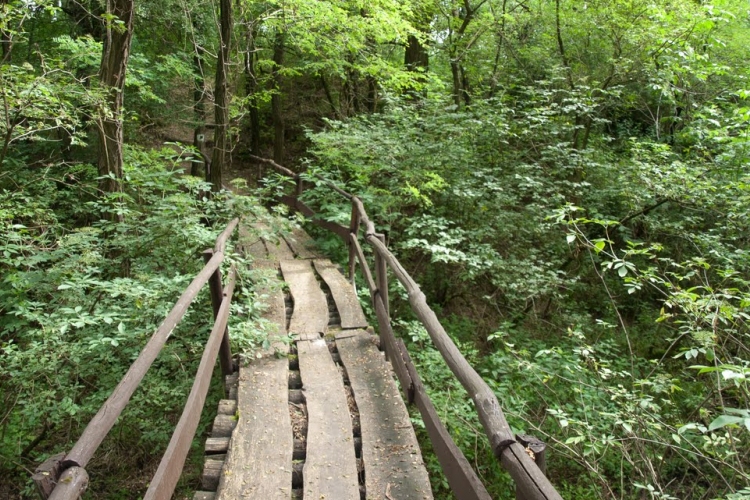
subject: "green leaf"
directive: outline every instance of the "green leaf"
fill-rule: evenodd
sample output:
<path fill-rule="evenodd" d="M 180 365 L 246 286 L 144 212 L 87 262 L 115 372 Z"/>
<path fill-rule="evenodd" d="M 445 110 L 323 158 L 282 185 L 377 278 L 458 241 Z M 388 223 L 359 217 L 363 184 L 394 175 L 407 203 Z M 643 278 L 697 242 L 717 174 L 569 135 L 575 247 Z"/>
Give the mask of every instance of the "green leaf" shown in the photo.
<path fill-rule="evenodd" d="M 708 428 L 709 431 L 711 431 L 724 427 L 728 425 L 742 423 L 747 419 L 741 417 L 729 415 L 721 415 L 711 422 Z"/>

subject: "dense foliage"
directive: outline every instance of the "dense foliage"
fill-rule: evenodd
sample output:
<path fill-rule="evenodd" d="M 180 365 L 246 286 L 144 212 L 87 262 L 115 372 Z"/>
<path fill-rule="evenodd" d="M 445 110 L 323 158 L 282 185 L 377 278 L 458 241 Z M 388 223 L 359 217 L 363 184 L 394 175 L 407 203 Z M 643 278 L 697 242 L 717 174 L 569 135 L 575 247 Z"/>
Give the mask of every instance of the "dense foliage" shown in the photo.
<path fill-rule="evenodd" d="M 213 149 L 211 113 L 216 98 L 211 82 L 218 63 L 221 9 L 232 9 L 233 27 L 228 65 L 229 126 L 224 169 L 232 162 L 249 178 L 263 174 L 248 152 L 329 178 L 361 196 L 388 243 L 418 281 L 462 351 L 497 393 L 515 430 L 542 436 L 550 445 L 549 475 L 565 498 L 745 498 L 750 496 L 747 453 L 750 428 L 748 297 L 749 128 L 748 52 L 750 28 L 746 5 L 736 0 L 587 1 L 437 0 L 195 2 L 190 0 L 135 1 L 136 18 L 120 112 L 109 106 L 115 93 L 100 79 L 108 35 L 129 29 L 112 11 L 115 0 L 0 1 L 0 436 L 1 475 L 10 478 L 72 442 L 200 264 L 199 254 L 234 213 L 261 213 L 255 201 L 221 192 L 206 198 L 207 183 L 183 174 L 188 156 L 196 157 L 191 173 L 203 174 Z M 114 433 L 97 465 L 110 471 L 115 463 L 148 468 L 172 425 L 206 335 L 207 297 L 200 297 Z M 512 498 L 510 481 L 491 455 L 471 405 L 408 310 L 402 290 L 393 285 L 393 315 L 452 434 L 496 498 Z M 96 163 L 103 123 L 124 122 L 125 151 L 121 192 L 103 193 Z M 307 201 L 330 218 L 347 225 L 351 211 L 346 202 L 323 187 L 306 192 Z M 125 498 L 144 485 L 122 474 L 93 490 Z M 259 342 L 256 324 L 233 325 L 245 349 Z M 448 498 L 447 485 L 428 454 L 436 497 Z M 335 255 L 345 255 L 332 236 L 320 235 L 321 245 Z M 251 318 L 255 308 L 250 295 L 239 308 Z M 23 481 L 12 481 L 12 491 L 29 490 Z M 179 144 L 162 151 L 163 138 Z M 284 187 L 270 182 L 265 195 Z"/>

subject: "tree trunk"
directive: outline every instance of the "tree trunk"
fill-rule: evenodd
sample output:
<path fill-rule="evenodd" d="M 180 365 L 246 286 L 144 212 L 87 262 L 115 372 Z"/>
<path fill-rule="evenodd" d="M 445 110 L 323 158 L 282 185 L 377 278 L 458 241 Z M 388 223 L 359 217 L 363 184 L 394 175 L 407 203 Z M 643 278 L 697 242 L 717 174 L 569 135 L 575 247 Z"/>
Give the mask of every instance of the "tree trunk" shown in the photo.
<path fill-rule="evenodd" d="M 203 152 L 205 141 L 205 124 L 206 120 L 205 99 L 205 79 L 203 75 L 203 49 L 196 43 L 194 43 L 194 54 L 193 58 L 194 70 L 196 75 L 194 81 L 194 103 L 193 107 L 194 117 L 196 124 L 194 128 L 194 136 L 193 145 L 199 152 Z M 192 164 L 191 169 L 191 175 L 195 176 L 199 176 L 199 168 L 200 162 L 197 158 Z M 204 165 L 205 170 L 209 170 L 209 165 Z"/>
<path fill-rule="evenodd" d="M 121 190 L 123 155 L 123 127 L 121 115 L 126 72 L 133 30 L 134 12 L 134 0 L 107 0 L 107 12 L 117 18 L 118 24 L 110 23 L 107 28 L 99 76 L 102 85 L 107 91 L 107 113 L 100 117 L 99 130 L 99 147 L 98 170 L 100 176 L 99 187 L 102 192 L 116 192 Z"/>
<path fill-rule="evenodd" d="M 2 47 L 2 56 L 0 59 L 0 64 L 8 64 L 11 62 L 12 44 L 12 39 L 10 33 L 5 30 L 0 30 L 0 44 Z M 0 11 L 4 11 L 8 4 L 10 0 L 0 0 Z"/>
<path fill-rule="evenodd" d="M 229 98 L 227 82 L 227 78 L 232 30 L 232 9 L 231 0 L 220 0 L 220 48 L 218 55 L 215 84 L 215 125 L 214 146 L 211 164 L 208 174 L 208 180 L 212 186 L 212 191 L 216 192 L 222 189 L 222 176 L 225 165 L 228 146 Z"/>
<path fill-rule="evenodd" d="M 282 165 L 284 158 L 284 127 L 281 88 L 281 79 L 280 70 L 283 64 L 284 54 L 284 36 L 282 32 L 277 32 L 274 43 L 273 62 L 274 62 L 273 79 L 275 91 L 272 97 L 272 116 L 274 128 L 274 161 Z"/>
<path fill-rule="evenodd" d="M 249 132 L 251 153 L 256 156 L 261 156 L 260 147 L 260 117 L 258 108 L 258 104 L 254 97 L 257 92 L 257 75 L 255 63 L 256 64 L 255 27 L 252 22 L 247 29 L 247 51 L 245 55 L 245 88 L 246 96 L 250 98 L 249 107 L 250 123 Z M 262 177 L 263 166 L 259 164 L 258 169 L 258 179 Z"/>
<path fill-rule="evenodd" d="M 415 35 L 408 35 L 408 43 L 405 52 L 405 66 L 410 71 L 427 71 L 429 64 L 429 56 L 426 48 Z"/>

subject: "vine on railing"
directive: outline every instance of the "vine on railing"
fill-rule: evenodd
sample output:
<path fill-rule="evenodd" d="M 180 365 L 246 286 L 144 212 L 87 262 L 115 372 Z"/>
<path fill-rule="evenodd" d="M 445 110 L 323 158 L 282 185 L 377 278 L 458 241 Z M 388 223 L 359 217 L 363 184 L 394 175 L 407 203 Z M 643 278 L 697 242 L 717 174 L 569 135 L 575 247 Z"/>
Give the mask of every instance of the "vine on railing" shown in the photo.
<path fill-rule="evenodd" d="M 349 247 L 349 276 L 352 280 L 357 260 L 368 287 L 377 318 L 381 342 L 399 380 L 407 402 L 416 404 L 423 418 L 434 449 L 454 493 L 461 499 L 490 499 L 489 495 L 464 456 L 454 443 L 438 416 L 424 388 L 402 340 L 395 337 L 390 321 L 387 276 L 387 268 L 391 270 L 407 291 L 410 304 L 446 363 L 472 399 L 494 455 L 515 481 L 517 498 L 528 500 L 556 500 L 562 498 L 545 476 L 546 461 L 544 451 L 544 443 L 530 436 L 522 435 L 514 436 L 494 393 L 466 360 L 446 332 L 417 284 L 386 246 L 384 236 L 376 232 L 374 224 L 369 218 L 360 199 L 346 192 L 326 179 L 316 176 L 324 184 L 351 201 L 352 209 L 351 222 L 349 228 L 319 218 L 313 210 L 299 200 L 304 188 L 302 176 L 268 159 L 252 157 L 257 161 L 267 164 L 283 175 L 293 178 L 296 184 L 295 196 L 282 195 L 280 201 L 309 218 L 314 223 L 339 235 Z M 375 259 L 375 279 L 360 244 L 360 229 L 364 225 L 364 240 L 373 248 Z"/>
<path fill-rule="evenodd" d="M 104 439 L 112 428 L 174 329 L 181 320 L 192 302 L 205 284 L 209 283 L 214 311 L 215 322 L 208 340 L 188 399 L 164 456 L 144 498 L 150 500 L 167 500 L 171 497 L 180 475 L 199 422 L 218 353 L 223 375 L 232 374 L 233 368 L 227 324 L 236 275 L 234 266 L 230 269 L 227 285 L 222 288 L 220 266 L 224 259 L 226 243 L 238 224 L 238 219 L 233 219 L 217 239 L 215 247 L 204 252 L 205 266 L 185 290 L 110 396 L 90 422 L 70 452 L 52 456 L 37 468 L 33 479 L 43 499 L 58 500 L 77 500 L 88 486 L 89 478 L 85 468 Z"/>

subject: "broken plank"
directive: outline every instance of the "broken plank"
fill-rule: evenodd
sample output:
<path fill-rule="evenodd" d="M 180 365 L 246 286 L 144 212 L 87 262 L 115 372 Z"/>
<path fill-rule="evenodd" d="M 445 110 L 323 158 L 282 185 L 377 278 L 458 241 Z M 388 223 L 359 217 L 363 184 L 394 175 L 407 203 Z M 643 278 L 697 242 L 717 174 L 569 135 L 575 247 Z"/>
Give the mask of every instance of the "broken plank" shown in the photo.
<path fill-rule="evenodd" d="M 327 330 L 328 320 L 328 308 L 326 298 L 317 281 L 310 262 L 302 260 L 298 261 L 281 261 L 280 263 L 284 279 L 288 284 L 294 303 L 293 313 L 289 325 L 289 334 L 298 335 L 299 340 L 310 340 L 322 337 Z"/>
<path fill-rule="evenodd" d="M 374 337 L 365 331 L 360 331 L 359 335 L 335 338 L 338 350 L 348 375 L 360 415 L 362 442 L 362 457 L 364 462 L 366 482 L 365 486 L 368 500 L 386 500 L 390 497 L 399 500 L 431 499 L 432 495 L 428 476 L 406 407 L 391 376 L 390 371 L 373 341 Z"/>
<path fill-rule="evenodd" d="M 274 499 L 290 499 L 292 483 L 293 436 L 288 406 L 288 358 L 264 357 L 240 368 L 240 376 L 238 394 L 238 424 L 232 436 L 225 466 L 218 489 L 217 500 L 227 500 L 241 498 Z"/>
<path fill-rule="evenodd" d="M 351 419 L 342 378 L 330 355 L 325 340 L 319 339 L 312 341 L 301 341 L 297 343 L 301 376 L 303 384 L 303 391 L 307 405 L 308 421 L 306 461 L 303 470 L 304 498 L 316 499 L 359 499 L 359 488 Z"/>
<path fill-rule="evenodd" d="M 339 272 L 330 260 L 324 259 L 316 259 L 314 262 L 315 268 L 320 275 L 329 287 L 341 319 L 341 329 L 367 328 L 367 322 L 354 289 L 350 282 Z"/>

